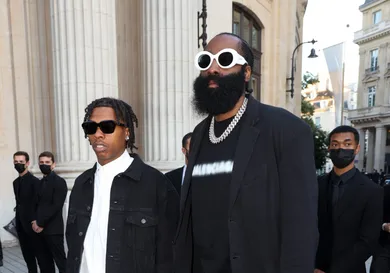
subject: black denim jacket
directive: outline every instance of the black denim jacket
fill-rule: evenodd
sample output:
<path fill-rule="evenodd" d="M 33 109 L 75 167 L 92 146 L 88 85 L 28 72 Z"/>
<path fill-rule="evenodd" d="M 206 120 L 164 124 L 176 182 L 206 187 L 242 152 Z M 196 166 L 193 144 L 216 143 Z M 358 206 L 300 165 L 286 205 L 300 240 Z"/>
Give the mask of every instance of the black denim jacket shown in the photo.
<path fill-rule="evenodd" d="M 106 261 L 106 273 L 147 273 L 156 272 L 161 273 L 172 272 L 173 255 L 172 250 L 172 242 L 176 229 L 179 212 L 179 199 L 177 193 L 168 179 L 157 170 L 147 165 L 135 154 L 131 154 L 134 160 L 128 169 L 114 177 L 111 190 L 108 229 Z M 96 165 L 91 169 L 87 170 L 77 178 L 71 193 L 66 232 L 66 237 L 68 246 L 67 273 L 78 273 L 80 269 L 84 239 L 90 222 L 94 193 L 94 176 L 96 169 Z"/>

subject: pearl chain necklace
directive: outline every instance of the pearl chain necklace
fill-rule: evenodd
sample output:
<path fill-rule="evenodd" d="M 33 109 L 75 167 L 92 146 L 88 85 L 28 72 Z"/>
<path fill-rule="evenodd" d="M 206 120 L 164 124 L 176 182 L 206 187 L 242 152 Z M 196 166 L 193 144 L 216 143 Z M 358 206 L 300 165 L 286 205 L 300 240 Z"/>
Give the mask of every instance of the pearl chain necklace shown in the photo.
<path fill-rule="evenodd" d="M 212 118 L 209 129 L 209 138 L 211 143 L 216 144 L 220 143 L 221 142 L 228 137 L 228 136 L 232 131 L 235 127 L 241 118 L 245 111 L 247 106 L 248 100 L 249 99 L 245 98 L 243 103 L 238 112 L 227 128 L 225 130 L 220 137 L 216 137 L 214 131 L 215 117 Z"/>

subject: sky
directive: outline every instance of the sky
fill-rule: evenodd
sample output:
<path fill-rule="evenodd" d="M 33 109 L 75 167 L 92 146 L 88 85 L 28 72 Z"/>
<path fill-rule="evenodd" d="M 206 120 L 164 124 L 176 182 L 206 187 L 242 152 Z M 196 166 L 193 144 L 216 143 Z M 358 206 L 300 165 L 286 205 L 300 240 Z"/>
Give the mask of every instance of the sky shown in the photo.
<path fill-rule="evenodd" d="M 309 0 L 304 19 L 303 32 L 303 41 L 309 41 L 313 39 L 319 41 L 313 45 L 309 44 L 303 45 L 303 74 L 308 71 L 314 74 L 324 74 L 327 69 L 326 62 L 323 53 L 324 48 L 340 43 L 344 42 L 348 43 L 346 55 L 346 60 L 345 83 L 357 82 L 358 69 L 359 63 L 358 46 L 352 43 L 355 32 L 361 30 L 362 26 L 362 14 L 359 10 L 359 6 L 366 2 L 363 0 Z M 319 58 L 311 59 L 307 58 L 310 54 L 310 50 L 314 47 Z"/>

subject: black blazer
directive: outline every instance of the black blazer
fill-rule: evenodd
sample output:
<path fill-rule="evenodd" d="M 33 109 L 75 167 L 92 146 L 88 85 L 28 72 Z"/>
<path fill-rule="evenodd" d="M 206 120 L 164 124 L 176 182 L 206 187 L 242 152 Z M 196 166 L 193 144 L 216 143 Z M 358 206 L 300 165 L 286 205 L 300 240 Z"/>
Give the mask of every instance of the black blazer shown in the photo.
<path fill-rule="evenodd" d="M 390 223 L 390 185 L 384 185 L 383 187 L 384 191 L 383 210 L 383 223 Z M 386 246 L 388 249 L 390 245 L 390 233 L 381 230 L 380 239 L 379 241 L 381 246 Z"/>
<path fill-rule="evenodd" d="M 262 104 L 250 96 L 247 109 L 241 120 L 240 134 L 236 148 L 230 191 L 229 219 L 227 219 L 230 241 L 230 258 L 233 273 L 256 273 L 260 272 L 277 273 L 313 273 L 318 234 L 317 229 L 317 187 L 314 161 L 313 136 L 309 127 L 303 121 L 286 110 Z M 192 267 L 192 254 L 191 176 L 200 148 L 201 140 L 209 128 L 210 116 L 195 128 L 192 138 L 189 159 L 181 195 L 181 218 L 174 243 L 175 253 L 175 273 L 197 273 Z"/>
<path fill-rule="evenodd" d="M 29 232 L 33 232 L 31 225 L 31 221 L 35 220 L 35 215 L 34 206 L 37 194 L 39 190 L 40 180 L 29 172 L 27 172 L 24 176 L 16 178 L 13 182 L 13 186 L 16 203 L 16 228 L 20 231 L 22 227 L 24 231 Z M 22 182 L 22 186 L 20 185 Z"/>
<path fill-rule="evenodd" d="M 180 195 L 182 183 L 182 176 L 184 167 L 180 167 L 182 168 L 175 169 L 169 172 L 165 173 L 165 175 L 171 182 L 175 188 L 180 197 Z"/>
<path fill-rule="evenodd" d="M 41 180 L 41 188 L 37 198 L 36 217 L 37 225 L 44 228 L 43 233 L 46 234 L 64 234 L 64 224 L 62 211 L 65 199 L 68 191 L 66 181 L 62 177 L 58 176 L 54 171 L 49 174 Z"/>
<path fill-rule="evenodd" d="M 383 197 L 383 189 L 357 170 L 354 176 L 349 180 L 342 197 L 338 202 L 337 209 L 333 216 L 331 202 L 332 186 L 330 178 L 330 174 L 319 177 L 318 181 L 319 185 L 319 197 L 318 214 L 320 238 L 316 258 L 316 267 L 327 273 L 366 273 L 365 262 L 376 250 L 382 223 Z"/>

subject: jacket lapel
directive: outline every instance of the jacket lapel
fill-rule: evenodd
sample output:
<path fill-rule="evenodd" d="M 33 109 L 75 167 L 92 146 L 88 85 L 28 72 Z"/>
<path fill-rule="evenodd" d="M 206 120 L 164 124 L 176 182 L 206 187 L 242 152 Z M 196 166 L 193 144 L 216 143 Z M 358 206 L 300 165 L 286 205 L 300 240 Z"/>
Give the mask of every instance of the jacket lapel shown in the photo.
<path fill-rule="evenodd" d="M 257 122 L 259 117 L 256 115 L 257 111 L 257 106 L 253 98 L 250 96 L 246 112 L 243 117 L 241 129 L 234 157 L 234 164 L 230 186 L 230 193 L 229 216 L 231 212 L 238 195 L 239 189 L 254 148 L 255 144 L 260 133 L 260 130 L 254 126 Z"/>
<path fill-rule="evenodd" d="M 189 159 L 185 174 L 185 175 L 181 191 L 180 206 L 180 210 L 182 214 L 184 211 L 184 207 L 185 203 L 188 198 L 188 195 L 190 187 L 192 175 L 192 173 L 196 160 L 198 156 L 201 144 L 208 122 L 211 118 L 209 117 L 203 121 L 200 125 L 200 127 L 199 134 L 195 135 L 191 138 L 190 151 Z"/>

